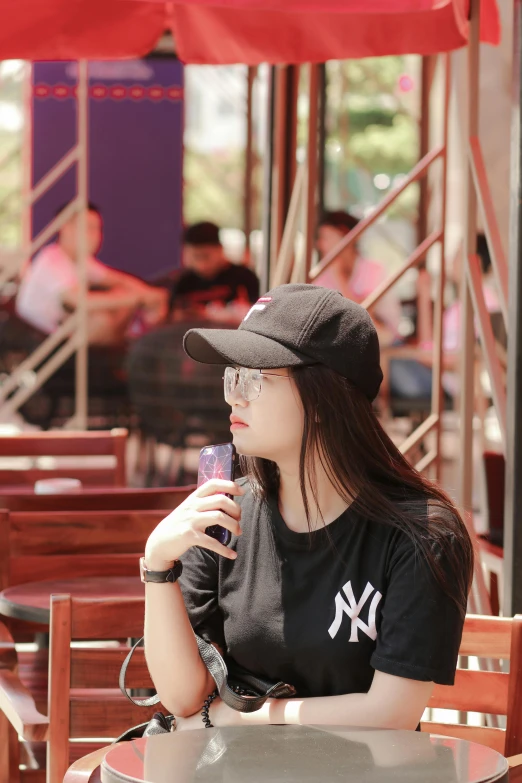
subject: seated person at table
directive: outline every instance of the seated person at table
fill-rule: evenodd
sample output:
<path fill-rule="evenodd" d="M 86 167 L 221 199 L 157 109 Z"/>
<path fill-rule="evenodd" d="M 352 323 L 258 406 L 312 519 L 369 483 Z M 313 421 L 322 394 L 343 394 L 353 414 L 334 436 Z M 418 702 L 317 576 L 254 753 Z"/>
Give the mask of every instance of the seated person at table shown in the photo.
<path fill-rule="evenodd" d="M 87 274 L 89 292 L 87 296 L 89 343 L 103 345 L 119 344 L 123 340 L 135 314 L 139 310 L 144 321 L 149 325 L 154 325 L 165 317 L 167 293 L 164 289 L 149 286 L 137 278 L 106 266 L 95 258 L 103 240 L 103 221 L 99 210 L 89 203 L 87 218 L 87 243 L 88 247 Z M 53 333 L 70 312 L 76 308 L 78 301 L 78 274 L 77 261 L 78 245 L 77 230 L 78 216 L 76 213 L 60 230 L 57 242 L 44 247 L 36 256 L 23 274 L 16 302 L 17 315 L 32 326 L 47 334 Z"/>
<path fill-rule="evenodd" d="M 248 268 L 231 263 L 225 256 L 219 236 L 219 227 L 211 222 L 202 222 L 191 225 L 185 229 L 183 237 L 183 263 L 185 268 L 174 281 L 171 293 L 171 309 L 174 313 L 186 311 L 203 316 L 212 320 L 235 321 L 239 323 L 259 297 L 259 282 L 257 276 Z"/>
<path fill-rule="evenodd" d="M 162 704 L 178 718 L 178 729 L 202 728 L 205 719 L 216 727 L 271 724 L 334 725 L 415 730 L 431 697 L 434 684 L 453 685 L 473 569 L 473 546 L 461 517 L 446 495 L 411 466 L 384 431 L 372 407 L 382 380 L 377 333 L 367 311 L 336 292 L 311 285 L 284 285 L 270 291 L 239 329 L 191 329 L 185 336 L 184 349 L 193 360 L 225 366 L 224 396 L 231 409 L 232 439 L 240 456 L 244 478 L 234 482 L 216 478 L 202 485 L 156 527 L 145 545 L 143 579 L 157 582 L 146 585 L 145 656 Z M 269 699 L 259 711 L 238 713 L 214 695 L 216 684 L 203 662 L 193 631 L 253 675 L 294 686 L 297 698 Z M 208 534 L 216 523 L 232 533 L 229 547 Z"/>

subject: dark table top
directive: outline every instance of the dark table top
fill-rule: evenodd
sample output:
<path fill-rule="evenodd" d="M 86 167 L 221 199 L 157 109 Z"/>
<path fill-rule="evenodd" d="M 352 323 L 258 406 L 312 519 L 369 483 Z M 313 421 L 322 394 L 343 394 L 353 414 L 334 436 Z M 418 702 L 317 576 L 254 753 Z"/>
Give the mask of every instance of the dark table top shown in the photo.
<path fill-rule="evenodd" d="M 347 783 L 486 783 L 508 782 L 508 765 L 503 756 L 484 746 L 464 741 L 415 732 L 341 727 L 283 726 L 255 727 L 193 730 L 156 736 L 118 745 L 107 754 L 101 768 L 101 783 L 143 782 L 156 783 L 286 783 L 329 783 L 333 781 Z"/>
<path fill-rule="evenodd" d="M 44 624 L 49 624 L 50 618 L 50 597 L 54 594 L 68 594 L 74 597 L 102 598 L 124 599 L 144 596 L 144 586 L 138 576 L 116 577 L 112 576 L 80 577 L 76 579 L 53 580 L 28 583 L 8 588 L 0 593 L 0 614 L 29 622 Z"/>

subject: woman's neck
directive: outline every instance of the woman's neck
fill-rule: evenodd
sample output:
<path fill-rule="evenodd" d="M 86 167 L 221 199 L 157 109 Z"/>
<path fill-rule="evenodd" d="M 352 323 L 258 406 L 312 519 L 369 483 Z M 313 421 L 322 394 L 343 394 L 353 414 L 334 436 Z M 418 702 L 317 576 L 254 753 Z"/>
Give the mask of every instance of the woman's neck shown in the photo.
<path fill-rule="evenodd" d="M 319 460 L 316 466 L 316 480 L 315 484 L 317 503 L 314 498 L 311 487 L 307 487 L 307 496 L 312 530 L 317 529 L 329 524 L 339 517 L 351 505 L 340 496 L 328 477 Z M 308 524 L 299 479 L 299 463 L 283 465 L 279 464 L 280 484 L 278 501 L 280 512 L 288 528 L 296 532 L 308 532 Z"/>

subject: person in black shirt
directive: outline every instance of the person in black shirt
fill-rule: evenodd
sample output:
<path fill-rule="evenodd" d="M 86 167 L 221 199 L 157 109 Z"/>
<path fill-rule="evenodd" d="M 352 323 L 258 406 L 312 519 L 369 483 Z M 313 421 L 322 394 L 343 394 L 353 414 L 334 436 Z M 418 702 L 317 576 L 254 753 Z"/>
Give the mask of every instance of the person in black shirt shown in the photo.
<path fill-rule="evenodd" d="M 268 701 L 258 713 L 237 713 L 217 698 L 210 707 L 210 719 L 215 726 L 273 723 L 327 724 L 415 729 L 428 702 L 434 683 L 452 685 L 473 571 L 473 547 L 459 514 L 442 491 L 414 470 L 382 429 L 371 407 L 382 380 L 377 332 L 366 310 L 335 291 L 310 285 L 284 285 L 269 292 L 253 306 L 238 329 L 193 329 L 185 335 L 184 349 L 195 361 L 225 365 L 225 398 L 230 405 L 233 440 L 241 456 L 244 478 L 237 482 L 214 480 L 199 488 L 154 530 L 146 543 L 144 565 L 152 571 L 168 570 L 178 560 L 184 569 L 179 584 L 147 584 L 145 642 L 148 665 L 163 704 L 181 718 L 179 728 L 201 727 L 201 706 L 215 685 L 199 656 L 193 630 L 251 672 L 294 685 L 297 698 Z M 206 534 L 206 528 L 219 523 L 233 534 L 228 548 Z"/>
<path fill-rule="evenodd" d="M 205 315 L 213 320 L 240 320 L 259 296 L 259 282 L 257 276 L 246 267 L 233 264 L 225 258 L 220 238 L 218 226 L 210 222 L 202 222 L 190 226 L 185 229 L 183 237 L 185 269 L 177 277 L 172 284 L 170 300 L 170 309 L 175 312 L 184 311 Z"/>

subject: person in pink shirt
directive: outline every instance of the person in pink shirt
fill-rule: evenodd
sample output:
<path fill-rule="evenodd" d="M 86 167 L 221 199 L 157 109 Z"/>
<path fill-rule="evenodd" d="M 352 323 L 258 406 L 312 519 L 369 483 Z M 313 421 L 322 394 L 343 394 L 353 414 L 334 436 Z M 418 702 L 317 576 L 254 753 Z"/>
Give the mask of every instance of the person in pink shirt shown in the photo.
<path fill-rule="evenodd" d="M 347 298 L 360 304 L 387 278 L 387 272 L 383 265 L 361 255 L 357 242 L 346 247 L 322 274 L 314 281 L 316 285 L 337 290 Z M 321 258 L 325 257 L 359 222 L 353 215 L 343 211 L 325 212 L 320 222 L 316 246 Z M 392 288 L 369 312 L 377 328 L 381 345 L 389 345 L 397 339 L 401 312 L 400 301 Z"/>
<path fill-rule="evenodd" d="M 338 291 L 351 300 L 361 303 L 385 280 L 388 274 L 383 265 L 362 256 L 356 242 L 344 249 L 326 270 L 316 278 L 315 283 Z M 396 358 L 389 361 L 389 390 L 391 397 L 403 400 L 431 399 L 432 374 L 431 368 L 411 359 Z M 399 325 L 401 314 L 401 305 L 398 297 L 393 288 L 371 308 L 370 314 L 376 326 L 381 347 L 400 344 Z M 322 259 L 338 244 L 340 240 L 356 227 L 359 221 L 352 215 L 343 211 L 325 212 L 320 221 L 316 246 Z"/>

